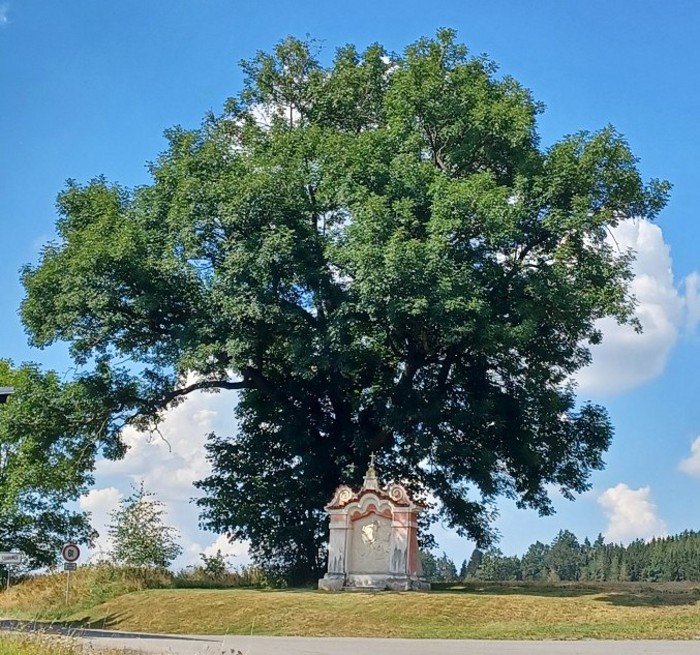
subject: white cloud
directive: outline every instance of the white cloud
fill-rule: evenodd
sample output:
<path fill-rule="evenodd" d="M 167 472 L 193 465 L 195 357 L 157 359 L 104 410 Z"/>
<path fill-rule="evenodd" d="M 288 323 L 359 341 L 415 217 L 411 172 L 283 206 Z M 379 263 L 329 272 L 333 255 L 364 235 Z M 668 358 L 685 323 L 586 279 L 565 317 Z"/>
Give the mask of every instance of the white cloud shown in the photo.
<path fill-rule="evenodd" d="M 627 541 L 638 538 L 650 539 L 667 535 L 667 527 L 664 521 L 657 516 L 656 507 L 651 501 L 651 494 L 649 485 L 635 490 L 622 482 L 614 487 L 609 488 L 598 497 L 598 502 L 603 508 L 608 517 L 609 522 L 605 534 L 606 539 L 614 542 Z"/>
<path fill-rule="evenodd" d="M 686 317 L 686 328 L 688 332 L 694 332 L 700 322 L 700 274 L 693 272 L 685 278 Z"/>
<path fill-rule="evenodd" d="M 643 334 L 637 334 L 631 326 L 621 326 L 611 319 L 602 319 L 598 325 L 603 333 L 603 343 L 592 348 L 593 364 L 577 374 L 580 391 L 586 393 L 614 393 L 633 388 L 653 378 L 663 372 L 670 352 L 683 331 L 695 329 L 700 318 L 700 275 L 693 273 L 684 280 L 684 296 L 674 283 L 670 247 L 664 241 L 661 227 L 645 220 L 623 220 L 613 232 L 614 240 L 622 251 L 632 248 L 637 254 L 633 267 L 635 276 L 631 283 L 631 290 L 638 302 L 637 315 L 643 327 Z"/>
<path fill-rule="evenodd" d="M 215 540 L 208 545 L 203 547 L 198 543 L 192 542 L 187 545 L 190 552 L 190 559 L 192 563 L 201 563 L 200 553 L 210 557 L 214 556 L 220 551 L 222 555 L 227 561 L 230 566 L 236 567 L 250 563 L 248 548 L 249 546 L 247 542 L 235 542 L 231 543 L 225 535 L 218 535 Z"/>
<path fill-rule="evenodd" d="M 111 544 L 107 534 L 107 526 L 110 522 L 110 513 L 118 507 L 124 495 L 114 486 L 97 489 L 93 489 L 86 494 L 80 497 L 78 503 L 81 510 L 90 512 L 92 526 L 100 535 L 94 547 L 88 555 L 90 559 L 100 560 L 106 558 L 107 554 L 111 549 Z"/>
<path fill-rule="evenodd" d="M 689 457 L 681 461 L 678 468 L 685 473 L 695 476 L 700 476 L 700 436 L 693 441 L 691 448 L 691 453 Z"/>
<path fill-rule="evenodd" d="M 301 119 L 301 115 L 296 108 L 285 105 L 278 105 L 258 103 L 252 106 L 251 111 L 252 117 L 258 125 L 264 128 L 271 128 L 275 118 L 282 118 L 287 121 L 290 120 L 295 124 Z"/>
<path fill-rule="evenodd" d="M 0 4 L 0 28 L 3 27 L 9 23 L 9 4 L 5 3 Z"/>
<path fill-rule="evenodd" d="M 95 473 L 96 488 L 80 500 L 80 507 L 86 510 L 100 509 L 94 515 L 93 525 L 102 535 L 109 510 L 115 508 L 121 498 L 114 494 L 129 495 L 132 486 L 143 482 L 145 490 L 154 493 L 157 499 L 164 503 L 166 511 L 165 522 L 177 529 L 180 534 L 179 542 L 183 547 L 183 554 L 174 564 L 175 569 L 200 563 L 199 553 L 214 554 L 219 547 L 225 555 L 234 555 L 233 565 L 249 563 L 247 544 L 236 543 L 229 545 L 225 538 L 199 529 L 199 510 L 192 500 L 202 494 L 193 486 L 193 482 L 204 478 L 211 472 L 204 447 L 208 433 L 233 434 L 236 428 L 233 412 L 236 396 L 230 393 L 205 393 L 197 392 L 189 395 L 183 403 L 167 412 L 157 434 L 150 435 L 128 428 L 122 437 L 129 448 L 124 458 L 116 461 L 102 460 L 98 462 Z M 98 545 L 106 551 L 109 545 L 102 536 Z"/>
<path fill-rule="evenodd" d="M 239 557 L 247 555 L 247 545 L 239 542 L 230 542 L 225 535 L 219 535 L 216 540 L 204 549 L 203 548 L 203 553 L 208 556 L 214 556 L 219 550 L 225 557 Z"/>

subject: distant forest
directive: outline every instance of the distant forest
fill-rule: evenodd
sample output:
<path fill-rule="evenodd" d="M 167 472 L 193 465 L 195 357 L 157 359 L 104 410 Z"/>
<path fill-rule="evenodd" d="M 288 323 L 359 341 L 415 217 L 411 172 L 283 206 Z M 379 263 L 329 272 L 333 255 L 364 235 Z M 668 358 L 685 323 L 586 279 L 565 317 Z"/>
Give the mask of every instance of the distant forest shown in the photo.
<path fill-rule="evenodd" d="M 562 529 L 549 545 L 538 541 L 531 545 L 523 556 L 505 556 L 497 547 L 484 550 L 475 549 L 468 561 L 464 560 L 459 570 L 454 562 L 444 554 L 439 558 L 429 552 L 421 552 L 424 576 L 430 580 L 447 582 L 475 580 L 490 581 L 621 581 L 639 582 L 700 581 L 700 532 L 687 531 L 675 536 L 648 541 L 636 540 L 627 545 L 606 543 L 601 534 L 592 543 L 587 537 L 581 544 L 573 533 Z"/>

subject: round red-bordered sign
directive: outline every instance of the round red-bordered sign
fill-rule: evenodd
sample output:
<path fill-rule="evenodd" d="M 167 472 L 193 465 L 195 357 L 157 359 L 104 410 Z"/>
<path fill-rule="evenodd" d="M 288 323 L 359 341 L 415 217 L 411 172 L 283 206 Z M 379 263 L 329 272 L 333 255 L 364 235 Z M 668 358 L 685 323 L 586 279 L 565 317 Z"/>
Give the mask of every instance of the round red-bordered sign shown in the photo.
<path fill-rule="evenodd" d="M 75 562 L 79 559 L 80 555 L 80 549 L 76 544 L 72 543 L 67 543 L 62 547 L 61 554 L 64 560 L 70 563 Z"/>

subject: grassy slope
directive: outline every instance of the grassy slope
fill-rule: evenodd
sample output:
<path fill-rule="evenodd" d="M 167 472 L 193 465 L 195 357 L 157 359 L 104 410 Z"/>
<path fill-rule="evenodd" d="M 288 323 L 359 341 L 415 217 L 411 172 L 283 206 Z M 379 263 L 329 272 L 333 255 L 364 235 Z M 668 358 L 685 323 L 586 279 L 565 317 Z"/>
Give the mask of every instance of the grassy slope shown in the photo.
<path fill-rule="evenodd" d="M 172 587 L 172 577 L 164 573 L 137 569 L 121 569 L 109 566 L 82 567 L 72 575 L 69 607 L 65 604 L 66 588 L 66 573 L 59 573 L 37 576 L 0 593 L 0 616 L 31 619 L 61 620 L 84 608 L 90 608 L 110 599 L 132 592 L 147 589 Z"/>
<path fill-rule="evenodd" d="M 296 635 L 313 636 L 363 636 L 421 638 L 575 639 L 582 638 L 695 638 L 700 636 L 699 596 L 695 591 L 663 595 L 653 592 L 589 592 L 565 595 L 530 590 L 526 593 L 473 592 L 387 593 L 374 594 L 356 593 L 326 594 L 312 591 L 196 590 L 150 590 L 116 598 L 86 612 L 76 613 L 71 619 L 117 629 L 176 633 Z"/>
<path fill-rule="evenodd" d="M 318 636 L 373 636 L 423 638 L 579 639 L 584 638 L 697 638 L 700 634 L 700 591 L 694 585 L 606 585 L 596 586 L 469 585 L 421 593 L 348 593 L 330 594 L 307 590 L 272 591 L 244 589 L 203 590 L 166 588 L 171 582 L 163 576 L 109 569 L 84 569 L 75 576 L 71 606 L 64 606 L 65 575 L 45 576 L 0 594 L 0 614 L 20 618 L 62 619 L 82 625 L 124 630 L 176 633 L 297 635 Z"/>

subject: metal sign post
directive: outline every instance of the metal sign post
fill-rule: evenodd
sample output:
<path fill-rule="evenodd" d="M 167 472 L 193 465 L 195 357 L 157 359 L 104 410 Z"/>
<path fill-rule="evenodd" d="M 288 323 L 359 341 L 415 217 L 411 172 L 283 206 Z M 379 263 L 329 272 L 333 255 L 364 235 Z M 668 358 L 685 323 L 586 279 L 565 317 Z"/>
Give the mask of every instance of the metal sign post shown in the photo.
<path fill-rule="evenodd" d="M 7 572 L 7 588 L 9 591 L 10 585 L 10 581 L 11 571 L 10 564 L 22 562 L 23 553 L 4 552 L 0 552 L 0 563 L 5 564 Z M 10 386 L 2 386 L 0 389 L 0 404 L 6 404 L 10 395 L 14 394 L 14 387 Z M 16 556 L 19 556 L 19 559 L 12 559 Z"/>
<path fill-rule="evenodd" d="M 7 572 L 7 589 L 10 589 L 11 569 L 12 565 L 16 565 L 21 564 L 24 560 L 24 553 L 20 552 L 0 552 L 0 564 L 5 565 Z"/>
<path fill-rule="evenodd" d="M 67 568 L 66 588 L 65 599 L 65 603 L 67 607 L 69 604 L 70 590 L 71 574 L 71 570 Z"/>
<path fill-rule="evenodd" d="M 69 606 L 71 574 L 72 572 L 78 568 L 76 563 L 80 556 L 80 549 L 75 543 L 67 543 L 62 547 L 61 554 L 65 562 L 64 569 L 67 573 L 66 587 L 65 602 Z"/>

